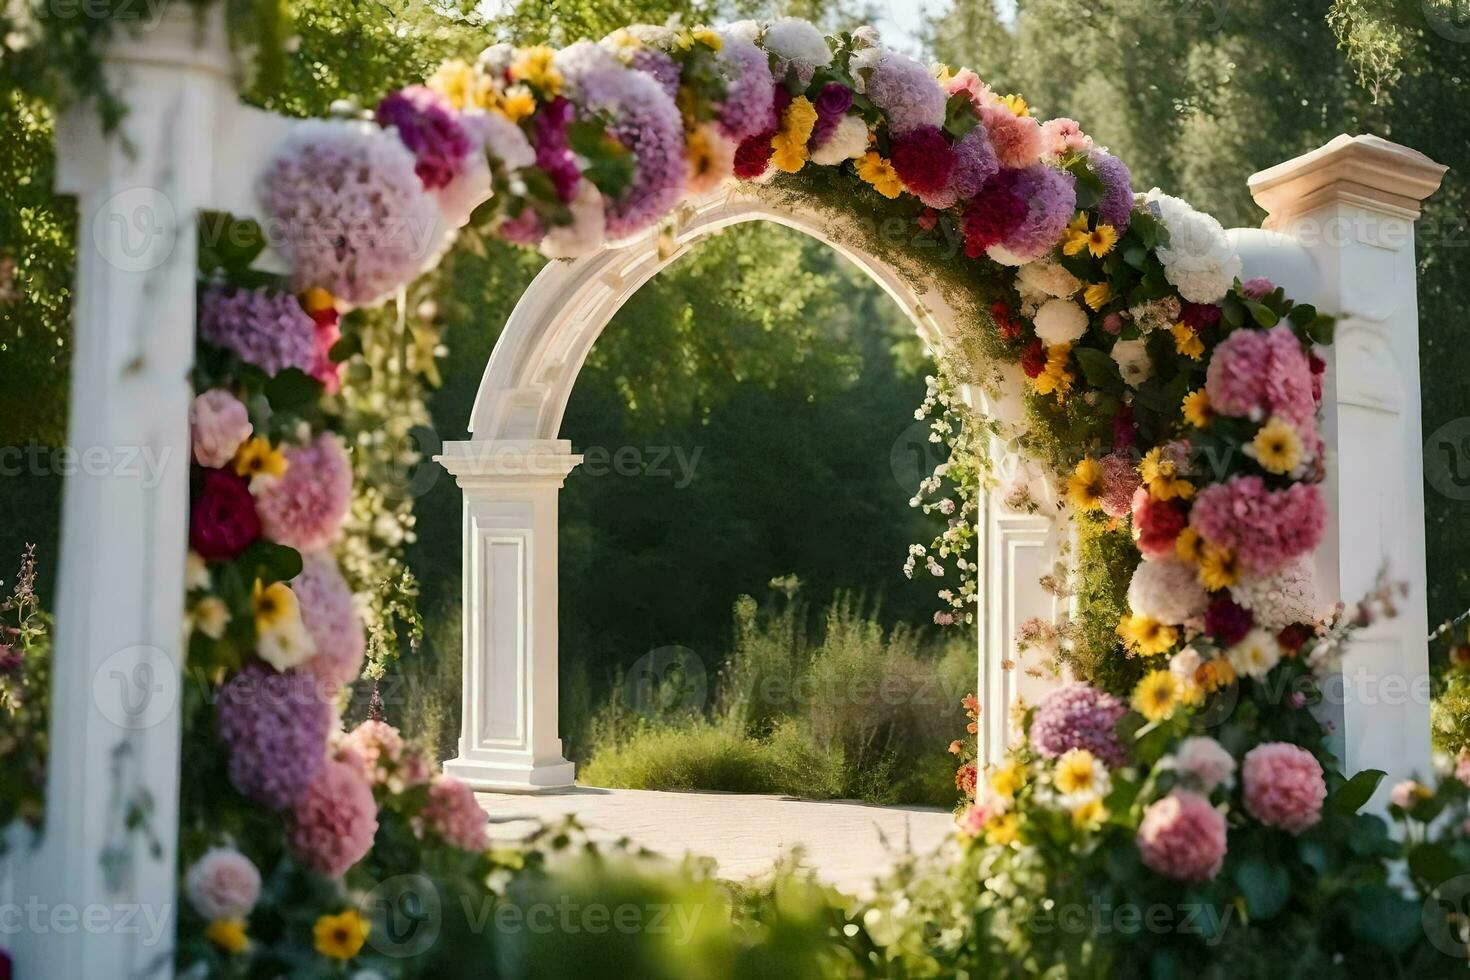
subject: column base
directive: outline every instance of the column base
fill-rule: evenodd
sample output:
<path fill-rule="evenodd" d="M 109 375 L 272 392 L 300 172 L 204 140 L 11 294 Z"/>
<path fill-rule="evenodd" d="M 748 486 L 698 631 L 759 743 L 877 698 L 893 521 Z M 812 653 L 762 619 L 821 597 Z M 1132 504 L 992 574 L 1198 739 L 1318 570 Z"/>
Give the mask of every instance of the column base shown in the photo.
<path fill-rule="evenodd" d="M 529 763 L 522 757 L 506 759 L 460 757 L 446 761 L 443 765 L 443 772 L 464 782 L 475 790 L 505 792 L 531 792 L 567 788 L 574 785 L 575 764 L 560 758 L 554 761 Z"/>

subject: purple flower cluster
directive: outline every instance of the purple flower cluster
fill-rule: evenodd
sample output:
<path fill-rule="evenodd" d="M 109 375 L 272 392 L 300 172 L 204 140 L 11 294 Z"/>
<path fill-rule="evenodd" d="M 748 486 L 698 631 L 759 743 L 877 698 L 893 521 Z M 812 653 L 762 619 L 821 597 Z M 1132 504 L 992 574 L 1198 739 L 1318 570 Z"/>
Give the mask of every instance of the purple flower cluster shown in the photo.
<path fill-rule="evenodd" d="M 751 41 L 728 33 L 722 35 L 723 47 L 717 58 L 727 77 L 727 86 L 724 100 L 718 107 L 718 126 L 723 135 L 737 144 L 749 137 L 776 129 L 780 123 L 774 112 L 774 81 L 771 75 L 767 55 Z"/>
<path fill-rule="evenodd" d="M 558 97 L 543 106 L 534 119 L 534 141 L 537 166 L 547 174 L 563 202 L 569 202 L 575 197 L 577 186 L 581 179 L 580 169 L 568 143 L 568 131 L 573 117 L 573 106 L 568 100 Z"/>
<path fill-rule="evenodd" d="M 1035 260 L 1046 254 L 1060 239 L 1076 209 L 1075 179 L 1071 174 L 1038 164 L 1017 172 L 1016 182 L 1012 193 L 1026 203 L 1025 215 L 1001 238 L 999 245 L 1009 254 L 999 255 L 992 251 L 991 258 L 1016 265 Z"/>
<path fill-rule="evenodd" d="M 945 123 L 947 96 L 927 68 L 913 59 L 896 52 L 888 52 L 874 70 L 867 84 L 867 96 L 884 112 L 891 133 L 897 135 L 922 127 L 942 127 Z"/>
<path fill-rule="evenodd" d="M 332 706 L 324 699 L 316 677 L 291 671 L 278 673 L 261 662 L 251 662 L 221 688 L 218 705 L 219 737 L 229 752 L 228 773 L 231 783 L 243 795 L 273 810 L 282 810 L 294 804 L 314 782 L 325 763 L 328 736 L 334 721 Z"/>
<path fill-rule="evenodd" d="M 672 101 L 677 99 L 681 75 L 679 67 L 669 55 L 654 48 L 644 47 L 635 49 L 628 53 L 628 67 L 647 74 L 657 82 Z"/>
<path fill-rule="evenodd" d="M 1086 749 L 1113 769 L 1126 762 L 1126 754 L 1115 729 L 1127 709 L 1116 697 L 1085 684 L 1073 684 L 1055 690 L 1044 699 L 1034 713 L 1030 730 L 1030 740 L 1034 749 L 1046 758 L 1055 758 L 1073 749 Z"/>
<path fill-rule="evenodd" d="M 852 105 L 852 91 L 836 81 L 823 86 L 813 104 L 817 117 L 810 139 L 810 146 L 815 147 L 821 146 L 830 138 L 840 122 Z"/>
<path fill-rule="evenodd" d="M 288 367 L 310 372 L 315 362 L 315 323 L 293 295 L 264 288 L 245 289 L 223 286 L 210 286 L 204 291 L 199 317 L 199 332 L 205 340 L 232 351 L 242 360 L 259 368 L 273 376 Z"/>
<path fill-rule="evenodd" d="M 303 571 L 290 583 L 298 601 L 304 626 L 314 642 L 316 653 L 302 668 L 332 688 L 340 688 L 355 680 L 362 667 L 365 649 L 365 636 L 362 622 L 353 605 L 353 594 L 330 552 L 322 551 L 303 554 Z"/>
<path fill-rule="evenodd" d="M 433 189 L 446 187 L 463 169 L 473 145 L 452 106 L 443 95 L 418 84 L 389 94 L 377 106 L 375 117 L 381 126 L 396 129 L 399 138 L 416 158 L 415 170 L 426 188 Z"/>
<path fill-rule="evenodd" d="M 1134 198 L 1129 169 L 1121 159 L 1103 150 L 1095 149 L 1089 156 L 1090 169 L 1103 185 L 1103 192 L 1097 208 L 1100 220 L 1110 225 L 1121 235 L 1130 224 Z"/>
<path fill-rule="evenodd" d="M 977 194 L 988 179 L 999 171 L 999 163 L 984 126 L 976 126 L 962 138 L 953 144 L 954 163 L 948 182 L 942 190 L 934 194 L 921 196 L 925 204 L 936 209 L 946 209 Z"/>

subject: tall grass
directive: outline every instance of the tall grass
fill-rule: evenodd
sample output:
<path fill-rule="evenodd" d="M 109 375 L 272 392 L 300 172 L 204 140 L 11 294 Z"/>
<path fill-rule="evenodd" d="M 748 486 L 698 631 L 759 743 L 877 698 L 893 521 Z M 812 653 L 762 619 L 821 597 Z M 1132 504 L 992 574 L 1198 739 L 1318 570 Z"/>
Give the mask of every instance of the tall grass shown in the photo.
<path fill-rule="evenodd" d="M 804 603 L 787 599 L 762 610 L 750 596 L 741 596 L 734 605 L 731 651 L 709 683 L 707 704 L 694 711 L 677 698 L 652 697 L 653 705 L 629 705 L 620 684 L 589 726 L 590 755 L 579 776 L 584 783 L 623 788 L 781 793 L 818 798 L 853 798 L 882 803 L 922 803 L 948 807 L 955 801 L 954 764 L 945 747 L 966 722 L 959 701 L 974 685 L 975 655 L 972 642 L 963 636 L 939 641 L 903 625 L 886 632 L 860 598 L 842 594 L 816 618 Z"/>

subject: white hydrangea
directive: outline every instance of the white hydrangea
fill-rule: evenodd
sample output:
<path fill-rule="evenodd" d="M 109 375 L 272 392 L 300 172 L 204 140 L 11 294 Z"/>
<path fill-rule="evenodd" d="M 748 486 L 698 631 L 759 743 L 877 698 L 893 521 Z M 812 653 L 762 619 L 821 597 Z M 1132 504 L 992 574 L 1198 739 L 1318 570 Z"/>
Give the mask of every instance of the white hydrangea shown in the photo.
<path fill-rule="evenodd" d="M 1120 340 L 1113 345 L 1112 358 L 1118 366 L 1124 382 L 1131 387 L 1136 388 L 1152 376 L 1152 365 L 1143 340 Z"/>
<path fill-rule="evenodd" d="M 1024 300 L 1030 294 L 1040 294 L 1047 297 L 1066 298 L 1075 294 L 1081 287 L 1081 282 L 1059 263 L 1047 260 L 1031 262 L 1021 267 L 1017 276 L 1017 286 Z"/>
<path fill-rule="evenodd" d="M 777 58 L 774 68 L 775 75 L 780 78 L 785 76 L 789 67 L 794 67 L 802 84 L 809 83 L 817 68 L 831 64 L 832 53 L 822 32 L 810 22 L 795 18 L 782 18 L 770 24 L 766 29 L 763 39 L 763 47 Z"/>
<path fill-rule="evenodd" d="M 852 51 L 849 62 L 849 70 L 852 76 L 854 91 L 865 94 L 868 76 L 882 61 L 886 52 L 878 31 L 870 26 L 862 26 L 852 33 Z"/>
<path fill-rule="evenodd" d="M 1322 611 L 1318 604 L 1314 567 L 1309 557 L 1295 560 L 1276 574 L 1268 576 L 1248 576 L 1230 588 L 1232 598 L 1240 605 L 1250 609 L 1257 625 L 1276 632 L 1294 623 L 1315 623 Z"/>
<path fill-rule="evenodd" d="M 1221 224 L 1210 215 L 1197 211 L 1186 202 L 1154 188 L 1147 193 L 1146 202 L 1159 217 L 1168 232 L 1169 244 L 1156 250 L 1169 282 L 1175 286 L 1185 300 L 1197 303 L 1214 303 L 1223 298 L 1242 269 L 1241 259 L 1231 245 Z"/>
<path fill-rule="evenodd" d="M 1208 594 L 1200 584 L 1195 568 L 1174 558 L 1142 561 L 1135 571 L 1128 592 L 1130 608 L 1134 615 L 1149 617 L 1167 625 L 1181 625 L 1203 614 L 1208 602 Z"/>
<path fill-rule="evenodd" d="M 1027 257 L 1014 252 L 999 243 L 987 247 L 986 254 L 992 261 L 1005 266 L 1019 267 L 1028 264 L 1034 257 Z"/>
<path fill-rule="evenodd" d="M 1226 652 L 1226 657 L 1237 675 L 1248 676 L 1258 680 L 1264 677 L 1280 660 L 1281 651 L 1274 635 L 1268 630 L 1255 628 Z"/>
<path fill-rule="evenodd" d="M 866 124 L 860 116 L 846 115 L 839 123 L 828 139 L 810 153 L 811 163 L 824 166 L 832 166 L 849 159 L 854 159 L 863 155 L 868 147 L 869 132 Z"/>
<path fill-rule="evenodd" d="M 568 205 L 572 218 L 571 224 L 550 227 L 539 245 L 540 252 L 549 258 L 573 259 L 589 254 L 601 248 L 605 240 L 605 217 L 604 202 L 600 193 L 590 180 L 579 181 L 577 193 Z"/>
<path fill-rule="evenodd" d="M 1085 333 L 1088 327 L 1088 315 L 1076 302 L 1058 298 L 1049 300 L 1040 306 L 1033 318 L 1036 334 L 1048 347 L 1073 343 Z"/>
<path fill-rule="evenodd" d="M 472 137 L 479 140 L 492 157 L 496 158 L 506 170 L 512 171 L 531 166 L 535 163 L 535 151 L 521 128 L 500 114 L 477 109 L 463 111 L 461 118 L 463 124 Z"/>
<path fill-rule="evenodd" d="M 1194 782 L 1201 791 L 1208 794 L 1221 785 L 1231 787 L 1237 763 L 1229 752 L 1214 739 L 1207 736 L 1193 736 L 1183 740 L 1173 755 L 1173 766 L 1180 775 Z"/>
<path fill-rule="evenodd" d="M 747 19 L 728 24 L 720 28 L 720 34 L 725 37 L 734 38 L 753 43 L 757 40 L 760 34 L 761 26 L 757 20 Z"/>
<path fill-rule="evenodd" d="M 512 45 L 502 42 L 490 46 L 482 51 L 477 60 L 477 65 L 481 70 L 495 79 L 502 79 L 516 58 L 515 49 Z"/>

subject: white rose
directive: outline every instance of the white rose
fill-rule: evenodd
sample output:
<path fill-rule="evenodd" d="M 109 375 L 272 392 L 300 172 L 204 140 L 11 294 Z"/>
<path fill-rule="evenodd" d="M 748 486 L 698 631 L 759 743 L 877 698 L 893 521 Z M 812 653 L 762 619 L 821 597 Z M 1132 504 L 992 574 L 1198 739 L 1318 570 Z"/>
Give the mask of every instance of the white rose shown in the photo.
<path fill-rule="evenodd" d="M 1152 375 L 1152 365 L 1143 340 L 1116 341 L 1112 351 L 1112 357 L 1118 366 L 1123 379 L 1128 386 L 1136 388 Z"/>
<path fill-rule="evenodd" d="M 1155 188 L 1148 192 L 1146 203 L 1158 214 L 1169 234 L 1168 245 L 1158 249 L 1156 253 L 1164 269 L 1166 279 L 1177 288 L 1184 299 L 1196 303 L 1214 303 L 1223 298 L 1241 272 L 1242 264 L 1220 223 L 1213 217 L 1196 210 L 1182 199 L 1168 195 Z"/>

